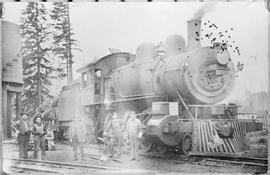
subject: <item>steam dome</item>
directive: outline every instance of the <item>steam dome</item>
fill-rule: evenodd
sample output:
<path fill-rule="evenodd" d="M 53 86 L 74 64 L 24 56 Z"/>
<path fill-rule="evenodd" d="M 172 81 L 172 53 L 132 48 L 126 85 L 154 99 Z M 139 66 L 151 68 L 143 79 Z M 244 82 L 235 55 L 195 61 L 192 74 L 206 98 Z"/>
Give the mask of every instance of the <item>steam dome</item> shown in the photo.
<path fill-rule="evenodd" d="M 153 43 L 149 42 L 145 42 L 140 45 L 138 47 L 136 51 L 136 59 L 147 58 L 153 58 L 155 55 L 155 45 Z"/>
<path fill-rule="evenodd" d="M 172 35 L 168 37 L 167 37 L 165 41 L 165 49 L 168 55 L 168 56 L 173 55 L 179 54 L 180 53 L 184 51 L 185 50 L 185 46 L 186 44 L 185 40 L 182 36 L 178 35 Z"/>

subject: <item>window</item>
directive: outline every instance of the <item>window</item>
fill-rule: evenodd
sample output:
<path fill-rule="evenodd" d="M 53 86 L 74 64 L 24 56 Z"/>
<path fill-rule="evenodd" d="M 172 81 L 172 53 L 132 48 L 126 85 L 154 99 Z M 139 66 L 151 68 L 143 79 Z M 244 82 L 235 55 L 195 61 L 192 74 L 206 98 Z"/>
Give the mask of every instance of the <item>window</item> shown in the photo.
<path fill-rule="evenodd" d="M 82 74 L 82 86 L 84 89 L 87 85 L 87 73 L 85 72 L 83 73 Z"/>
<path fill-rule="evenodd" d="M 102 71 L 100 69 L 96 69 L 95 72 L 94 76 L 95 82 L 95 94 L 101 94 L 102 92 Z"/>

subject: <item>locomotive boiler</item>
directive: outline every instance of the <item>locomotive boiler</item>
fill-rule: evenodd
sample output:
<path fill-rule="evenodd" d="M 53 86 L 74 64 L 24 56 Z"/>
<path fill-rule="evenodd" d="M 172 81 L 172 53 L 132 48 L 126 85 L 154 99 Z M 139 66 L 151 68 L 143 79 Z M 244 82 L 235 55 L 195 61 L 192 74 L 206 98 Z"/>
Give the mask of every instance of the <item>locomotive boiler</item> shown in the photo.
<path fill-rule="evenodd" d="M 182 97 L 186 99 L 189 104 L 214 104 L 221 101 L 228 96 L 232 89 L 235 79 L 235 70 L 225 43 L 216 43 L 212 46 L 208 47 L 201 47 L 200 42 L 200 21 L 193 20 L 188 22 L 188 44 L 186 49 L 185 45 L 185 41 L 183 37 L 176 35 L 168 37 L 164 44 L 160 44 L 156 47 L 150 43 L 144 43 L 137 48 L 136 59 L 133 63 L 115 70 L 111 75 L 112 81 L 112 86 L 119 96 L 125 98 L 139 96 L 157 95 L 162 96 L 166 96 L 171 99 L 178 99 L 177 91 L 179 91 Z"/>
<path fill-rule="evenodd" d="M 233 119 L 237 112 L 237 107 L 234 105 L 215 105 L 227 97 L 231 91 L 234 85 L 236 72 L 225 43 L 215 43 L 211 46 L 205 47 L 201 47 L 200 41 L 201 21 L 197 20 L 188 21 L 188 40 L 187 47 L 183 37 L 177 35 L 173 35 L 167 38 L 165 42 L 156 46 L 150 43 L 143 43 L 137 48 L 135 60 L 131 63 L 113 70 L 108 79 L 108 85 L 117 96 L 110 100 L 110 95 L 105 96 L 106 101 L 115 101 L 115 99 L 124 99 L 126 106 L 134 106 L 141 111 L 145 109 L 151 110 L 151 114 L 140 116 L 144 127 L 145 131 L 141 140 L 141 146 L 144 150 L 149 151 L 155 146 L 159 152 L 164 153 L 170 148 L 174 149 L 180 147 L 183 153 L 186 154 L 191 150 L 204 151 L 214 151 L 214 147 L 210 148 L 210 141 L 214 139 L 221 127 L 226 129 L 227 133 L 226 135 L 232 137 L 234 128 L 241 127 L 236 124 L 229 122 L 212 122 L 211 119 Z M 241 144 L 235 143 L 227 137 L 220 149 L 215 149 L 216 152 L 227 152 L 232 153 L 237 151 L 233 144 L 238 144 L 238 150 L 245 149 L 239 145 L 244 144 L 244 140 Z M 237 131 L 242 132 L 242 130 Z"/>

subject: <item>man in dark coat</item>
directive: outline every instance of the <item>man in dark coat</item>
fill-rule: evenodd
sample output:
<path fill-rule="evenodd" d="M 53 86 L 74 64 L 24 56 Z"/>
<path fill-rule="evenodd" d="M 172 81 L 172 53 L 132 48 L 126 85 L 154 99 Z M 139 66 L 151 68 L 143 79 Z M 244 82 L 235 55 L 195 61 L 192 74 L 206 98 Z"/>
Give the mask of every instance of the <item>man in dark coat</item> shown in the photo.
<path fill-rule="evenodd" d="M 21 114 L 21 118 L 17 123 L 18 129 L 19 131 L 18 136 L 19 154 L 19 158 L 23 158 L 27 159 L 28 157 L 28 151 L 30 136 L 30 132 L 31 130 L 29 118 L 27 113 L 23 113 Z"/>

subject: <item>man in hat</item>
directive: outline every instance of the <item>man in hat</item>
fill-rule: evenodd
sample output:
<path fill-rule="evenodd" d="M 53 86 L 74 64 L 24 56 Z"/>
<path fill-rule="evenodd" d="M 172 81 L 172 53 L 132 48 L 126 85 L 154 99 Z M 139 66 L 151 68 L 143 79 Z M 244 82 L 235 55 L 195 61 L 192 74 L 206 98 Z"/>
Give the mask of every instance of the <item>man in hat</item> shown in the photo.
<path fill-rule="evenodd" d="M 105 136 L 109 137 L 109 147 L 110 157 L 113 157 L 114 155 L 114 150 L 115 152 L 114 146 L 116 145 L 117 156 L 120 157 L 121 155 L 122 136 L 123 127 L 123 123 L 121 119 L 120 120 L 116 112 L 113 112 L 112 118 L 113 119 L 109 121 L 107 126 L 104 132 L 104 136 L 107 137 Z M 109 133 L 111 134 L 108 134 Z"/>
<path fill-rule="evenodd" d="M 38 154 L 40 149 L 41 151 L 41 159 L 44 160 L 45 154 L 45 148 L 46 144 L 45 140 L 46 130 L 43 123 L 42 124 L 42 119 L 41 114 L 37 114 L 35 118 L 33 128 L 33 132 L 32 130 L 34 137 L 34 158 L 38 158 Z"/>
<path fill-rule="evenodd" d="M 133 111 L 129 114 L 130 118 L 128 119 L 127 126 L 127 130 L 130 147 L 131 155 L 131 160 L 135 160 L 137 150 L 138 150 L 138 142 L 139 133 L 141 129 L 141 125 L 140 120 L 136 118 L 136 115 L 134 111 Z"/>
<path fill-rule="evenodd" d="M 78 146 L 80 150 L 81 160 L 84 160 L 84 145 L 86 133 L 85 125 L 83 123 L 80 117 L 78 115 L 76 116 L 75 116 L 71 124 L 70 129 L 70 141 L 73 148 L 74 154 L 74 160 L 77 160 L 78 158 Z"/>
<path fill-rule="evenodd" d="M 28 151 L 30 136 L 30 132 L 31 130 L 29 118 L 27 113 L 22 113 L 21 115 L 21 119 L 17 122 L 18 130 L 19 131 L 18 136 L 19 154 L 19 158 L 23 158 L 27 159 L 28 157 Z"/>

